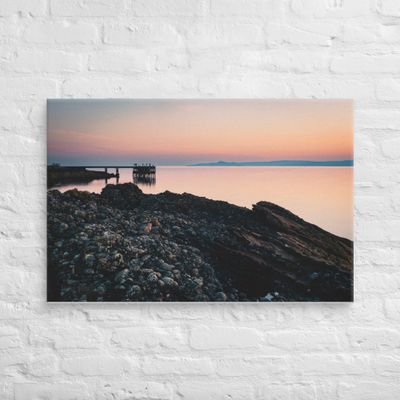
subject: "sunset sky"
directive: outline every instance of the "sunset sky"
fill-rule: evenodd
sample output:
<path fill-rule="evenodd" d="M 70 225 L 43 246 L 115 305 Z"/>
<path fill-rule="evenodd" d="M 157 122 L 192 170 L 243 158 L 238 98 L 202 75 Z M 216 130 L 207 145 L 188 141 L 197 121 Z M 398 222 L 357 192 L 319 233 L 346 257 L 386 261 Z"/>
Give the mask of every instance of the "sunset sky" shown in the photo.
<path fill-rule="evenodd" d="M 352 104 L 350 100 L 114 100 L 48 100 L 48 163 L 56 162 L 65 165 L 81 165 L 98 164 L 102 165 L 144 163 L 150 162 L 159 165 L 184 165 L 203 162 L 226 161 L 265 161 L 287 159 L 324 161 L 331 160 L 353 159 L 353 127 Z"/>

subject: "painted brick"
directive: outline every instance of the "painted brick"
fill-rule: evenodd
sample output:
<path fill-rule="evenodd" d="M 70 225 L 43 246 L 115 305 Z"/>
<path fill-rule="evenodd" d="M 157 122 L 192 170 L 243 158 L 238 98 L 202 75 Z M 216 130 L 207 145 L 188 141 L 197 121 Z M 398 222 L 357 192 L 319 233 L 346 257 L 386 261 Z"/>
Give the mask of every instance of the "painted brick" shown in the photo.
<path fill-rule="evenodd" d="M 262 25 L 245 23 L 221 22 L 223 23 L 207 23 L 195 24 L 189 31 L 187 37 L 190 47 L 196 49 L 203 49 L 213 47 L 230 47 L 240 45 L 245 45 L 250 43 L 253 45 L 261 45 L 265 43 L 265 40 Z"/>
<path fill-rule="evenodd" d="M 24 33 L 24 38 L 27 42 L 34 43 L 45 43 L 68 44 L 72 43 L 75 44 L 92 44 L 96 42 L 98 38 L 98 31 L 96 25 L 82 22 L 74 23 L 67 21 L 62 21 L 60 22 L 53 22 L 49 23 L 45 22 L 34 23 L 29 25 L 28 26 Z"/>
<path fill-rule="evenodd" d="M 204 16 L 208 11 L 208 2 L 204 0 L 166 0 L 160 3 L 158 0 L 133 0 L 133 10 L 135 15 L 140 16 L 161 16 L 166 17 L 171 16 L 175 17 L 188 16 Z"/>
<path fill-rule="evenodd" d="M 400 148 L 399 150 L 400 142 L 400 138 L 398 138 L 394 139 L 384 140 L 381 145 L 382 151 L 384 155 L 385 156 L 391 159 L 398 159 L 400 155 Z"/>
<path fill-rule="evenodd" d="M 209 358 L 178 357 L 174 356 L 169 357 L 165 356 L 148 356 L 144 359 L 142 367 L 144 374 L 149 375 L 179 375 L 183 376 L 190 375 L 196 376 L 209 375 L 213 374 L 215 368 L 212 362 Z"/>
<path fill-rule="evenodd" d="M 104 29 L 104 40 L 106 44 L 119 45 L 127 45 L 142 48 L 146 48 L 149 46 L 170 46 L 175 47 L 180 44 L 182 40 L 181 36 L 173 26 L 167 23 L 143 22 L 139 22 L 129 25 L 106 25 Z"/>
<path fill-rule="evenodd" d="M 342 400 L 352 400 L 356 397 L 365 400 L 373 400 L 376 398 L 376 394 L 379 393 L 379 398 L 382 400 L 391 400 L 397 397 L 400 389 L 400 383 L 393 381 L 387 382 L 373 381 L 369 381 L 363 380 L 356 383 L 349 384 L 345 383 L 339 383 L 338 398 Z"/>
<path fill-rule="evenodd" d="M 400 249 L 395 247 L 388 247 L 386 248 L 372 248 L 372 254 L 367 250 L 361 250 L 361 249 L 357 252 L 357 256 L 358 264 L 370 264 L 376 266 L 388 265 L 391 266 L 396 266 L 400 265 Z"/>
<path fill-rule="evenodd" d="M 337 79 L 330 78 L 321 80 L 317 79 L 311 79 L 307 80 L 301 79 L 292 84 L 293 91 L 296 96 L 300 98 L 337 98 L 344 99 L 342 98 L 354 99 L 358 101 L 364 101 L 367 99 L 375 99 L 375 85 L 368 80 L 363 80 L 345 79 L 341 78 Z"/>
<path fill-rule="evenodd" d="M 217 381 L 213 380 L 213 384 L 211 385 L 206 381 L 200 382 L 198 381 L 184 382 L 179 383 L 177 392 L 180 397 L 184 399 L 205 399 L 205 390 L 210 399 L 221 400 L 225 400 L 229 399 L 236 400 L 251 400 L 257 398 L 255 397 L 254 388 L 250 385 L 234 381 L 229 382 L 223 381 Z"/>
<path fill-rule="evenodd" d="M 67 375 L 84 376 L 119 376 L 130 369 L 129 363 L 125 359 L 105 356 L 92 356 L 90 357 L 77 357 L 67 358 L 61 361 L 61 368 Z"/>
<path fill-rule="evenodd" d="M 195 349 L 205 350 L 231 348 L 252 348 L 260 346 L 262 339 L 261 335 L 256 329 L 225 327 L 211 327 L 203 326 L 192 329 L 190 333 L 190 345 Z"/>
<path fill-rule="evenodd" d="M 355 348 L 363 350 L 397 349 L 400 347 L 400 331 L 393 329 L 367 328 L 357 327 L 353 327 L 348 330 L 348 334 L 351 345 Z"/>
<path fill-rule="evenodd" d="M 71 0 L 1 0 L 0 5 L 0 180 L 2 184 L 0 199 L 0 398 L 7 400 L 39 399 L 44 400 L 212 399 L 347 400 L 395 400 L 400 392 L 399 378 L 400 340 L 399 336 L 400 312 L 399 280 L 400 252 L 400 180 L 399 153 L 400 112 L 399 1 L 393 0 Z M 208 98 L 354 98 L 355 144 L 355 303 L 344 304 L 46 304 L 46 248 L 45 213 L 46 101 L 47 97 Z"/>
<path fill-rule="evenodd" d="M 302 375 L 325 376 L 326 374 L 335 375 L 343 375 L 347 376 L 352 375 L 362 375 L 370 373 L 369 358 L 365 355 L 353 355 L 347 354 L 343 355 L 325 354 L 306 354 L 300 358 L 294 358 L 292 362 L 295 369 Z"/>
<path fill-rule="evenodd" d="M 398 72 L 398 66 L 400 63 L 400 56 L 395 54 L 375 55 L 377 56 L 371 55 L 359 54 L 352 52 L 341 56 L 337 56 L 332 59 L 331 68 L 332 72 L 337 73 L 356 73 L 354 74 L 364 73 L 389 74 Z"/>
<path fill-rule="evenodd" d="M 365 109 L 357 111 L 357 118 L 356 122 L 360 128 L 377 129 L 387 129 L 400 130 L 400 111 L 393 109 Z"/>
<path fill-rule="evenodd" d="M 29 356 L 27 364 L 27 370 L 30 375 L 36 377 L 51 377 L 56 375 L 59 373 L 58 368 L 58 362 L 59 358 L 55 355 L 49 352 L 42 352 L 40 353 L 35 353 Z"/>
<path fill-rule="evenodd" d="M 283 12 L 283 5 L 279 1 L 273 0 L 211 0 L 211 14 L 218 16 L 251 16 L 255 17 L 262 16 L 272 17 L 282 12 Z"/>
<path fill-rule="evenodd" d="M 15 400 L 37 399 L 46 400 L 85 400 L 90 398 L 86 385 L 79 383 L 64 383 L 60 382 L 51 384 L 39 382 L 19 382 L 15 384 Z"/>
<path fill-rule="evenodd" d="M 2 94 L 10 100 L 16 100 L 20 101 L 35 100 L 39 101 L 48 98 L 57 97 L 58 95 L 57 81 L 54 79 L 43 79 L 35 77 L 7 77 L 9 78 L 0 77 L 0 86 Z"/>
<path fill-rule="evenodd" d="M 378 2 L 378 10 L 382 15 L 389 16 L 397 17 L 400 16 L 400 5 L 398 1 L 394 0 L 382 0 Z"/>
<path fill-rule="evenodd" d="M 124 15 L 127 11 L 129 2 L 126 0 L 109 0 L 105 1 L 99 0 L 71 0 L 67 1 L 59 0 L 50 0 L 50 11 L 53 16 L 62 16 L 75 17 L 79 18 L 84 16 L 91 17 L 112 17 Z"/>
<path fill-rule="evenodd" d="M 377 86 L 377 99 L 385 101 L 385 100 L 392 101 L 400 101 L 400 83 L 398 80 L 392 79 L 385 79 L 387 80 L 382 80 L 378 81 Z"/>
<path fill-rule="evenodd" d="M 391 219 L 385 220 L 380 219 L 375 221 L 366 221 L 360 224 L 361 231 L 359 234 L 359 239 L 367 241 L 385 241 L 389 242 L 394 241 L 400 241 L 400 220 L 395 220 Z"/>
<path fill-rule="evenodd" d="M 221 376 L 234 377 L 241 377 L 262 375 L 266 368 L 269 370 L 271 375 L 278 375 L 283 374 L 288 370 L 289 366 L 286 357 L 271 357 L 235 357 L 219 358 L 216 363 L 217 374 Z"/>
<path fill-rule="evenodd" d="M 102 347 L 102 336 L 96 328 L 90 327 L 83 328 L 78 325 L 72 325 L 70 324 L 66 326 L 61 321 L 53 322 L 46 326 L 46 324 L 32 324 L 28 327 L 30 332 L 29 337 L 30 343 L 36 347 L 51 346 L 57 349 L 92 349 Z"/>
<path fill-rule="evenodd" d="M 98 386 L 96 400 L 147 400 L 145 399 L 169 400 L 173 398 L 173 390 L 172 385 L 150 381 L 149 383 L 140 379 L 136 380 L 132 379 L 129 382 L 125 381 L 119 382 L 105 383 Z"/>
<path fill-rule="evenodd" d="M 400 377 L 400 357 L 396 356 L 379 354 L 374 362 L 374 368 L 378 375 L 388 376 L 397 379 Z"/>
<path fill-rule="evenodd" d="M 112 51 L 98 52 L 90 57 L 89 62 L 89 70 L 93 71 L 114 72 L 129 73 L 146 71 L 153 67 L 155 62 L 154 58 L 149 55 L 147 51 L 143 50 L 131 50 L 127 51 Z"/>
<path fill-rule="evenodd" d="M 385 311 L 387 316 L 390 320 L 397 321 L 400 317 L 400 299 L 396 298 L 389 298 L 385 300 Z"/>
<path fill-rule="evenodd" d="M 18 330 L 12 327 L 8 326 L 2 326 L 4 327 L 0 327 L 0 351 L 1 349 L 5 349 L 16 348 L 21 347 L 22 344 Z"/>
<path fill-rule="evenodd" d="M 339 333 L 333 330 L 325 331 L 306 331 L 302 332 L 297 330 L 288 330 L 278 330 L 266 333 L 266 343 L 272 347 L 281 349 L 285 349 L 288 351 L 303 351 L 307 349 L 310 351 L 338 351 L 344 347 L 344 340 Z"/>
<path fill-rule="evenodd" d="M 112 343 L 123 348 L 135 349 L 152 348 L 159 348 L 177 349 L 183 347 L 186 341 L 183 333 L 180 329 L 174 328 L 148 327 L 127 327 L 123 328 L 118 328 L 113 332 L 112 339 Z"/>
<path fill-rule="evenodd" d="M 41 16 L 46 14 L 46 0 L 2 0 L 0 7 L 0 16 L 6 17 L 18 14 L 26 16 L 26 15 Z"/>
<path fill-rule="evenodd" d="M 56 50 L 41 50 L 21 49 L 16 54 L 15 58 L 9 66 L 10 68 L 12 67 L 14 71 L 32 74 L 44 72 L 53 72 L 60 71 L 64 73 L 81 71 L 86 64 L 86 56 L 81 54 L 75 54 L 71 52 L 67 52 Z"/>
<path fill-rule="evenodd" d="M 333 42 L 340 34 L 340 27 L 337 23 L 327 22 L 315 22 L 311 25 L 306 22 L 299 21 L 296 25 L 290 24 L 284 25 L 281 23 L 269 23 L 266 27 L 267 43 L 272 46 L 283 45 L 299 45 L 322 46 L 331 46 Z"/>
<path fill-rule="evenodd" d="M 328 17 L 341 17 L 345 18 L 350 17 L 360 17 L 369 15 L 371 12 L 371 8 L 370 1 L 366 0 L 347 0 L 335 1 L 337 0 L 330 1 L 308 0 L 291 0 L 291 9 L 299 16 Z"/>

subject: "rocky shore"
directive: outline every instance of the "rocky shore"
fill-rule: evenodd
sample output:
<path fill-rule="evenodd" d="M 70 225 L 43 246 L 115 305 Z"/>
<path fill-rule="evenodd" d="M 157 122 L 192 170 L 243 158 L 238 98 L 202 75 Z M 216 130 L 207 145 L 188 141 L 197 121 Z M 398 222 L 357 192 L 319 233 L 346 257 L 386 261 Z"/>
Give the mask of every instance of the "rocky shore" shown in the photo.
<path fill-rule="evenodd" d="M 62 193 L 56 190 L 48 191 L 48 300 L 53 301 L 352 301 L 353 243 L 329 233 L 303 220 L 285 209 L 268 202 L 258 202 L 251 210 L 220 201 L 215 201 L 187 194 L 182 195 L 166 192 L 156 195 L 145 195 L 135 184 L 107 185 L 99 195 L 75 190 Z"/>

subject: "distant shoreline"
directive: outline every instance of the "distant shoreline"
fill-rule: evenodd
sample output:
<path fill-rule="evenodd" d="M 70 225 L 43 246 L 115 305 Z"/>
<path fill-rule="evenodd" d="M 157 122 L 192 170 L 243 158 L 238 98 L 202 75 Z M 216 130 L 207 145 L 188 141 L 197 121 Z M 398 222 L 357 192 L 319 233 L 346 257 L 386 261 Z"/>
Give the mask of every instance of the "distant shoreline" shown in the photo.
<path fill-rule="evenodd" d="M 273 167 L 353 167 L 354 165 L 351 159 L 348 164 L 346 159 L 345 162 L 315 162 L 311 164 L 279 164 L 274 162 L 246 163 L 247 162 L 242 163 L 238 162 L 210 163 L 186 164 L 173 165 L 155 164 L 156 167 L 161 168 L 168 167 L 172 168 L 179 167 L 248 167 L 270 166 Z M 98 168 L 94 168 L 89 166 L 85 167 L 88 171 L 95 170 L 99 170 L 105 167 Z M 69 165 L 67 166 L 61 166 L 64 168 L 77 168 L 73 165 Z M 112 166 L 108 166 L 107 168 L 112 168 Z M 126 166 L 126 168 L 130 168 L 130 166 Z"/>
<path fill-rule="evenodd" d="M 203 163 L 199 163 L 188 165 L 189 166 L 344 166 L 349 167 L 354 165 L 354 160 L 344 160 L 322 161 L 296 160 L 275 160 L 273 161 L 265 161 L 243 162 L 237 162 L 223 161 Z"/>

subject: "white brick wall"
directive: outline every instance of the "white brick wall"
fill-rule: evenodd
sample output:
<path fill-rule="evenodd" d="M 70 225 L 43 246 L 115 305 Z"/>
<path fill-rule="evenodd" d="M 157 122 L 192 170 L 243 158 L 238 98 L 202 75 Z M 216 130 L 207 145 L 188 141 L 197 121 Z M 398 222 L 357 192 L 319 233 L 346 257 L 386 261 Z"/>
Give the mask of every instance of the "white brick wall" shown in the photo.
<path fill-rule="evenodd" d="M 177 399 L 371 400 L 398 400 L 400 393 L 400 4 L 399 0 L 1 0 L 0 5 L 0 336 L 0 398 L 6 400 L 54 399 L 58 400 Z M 45 304 L 45 228 L 46 97 L 163 97 L 354 98 L 356 158 L 355 181 L 355 213 L 356 255 L 354 304 L 88 304 Z"/>

